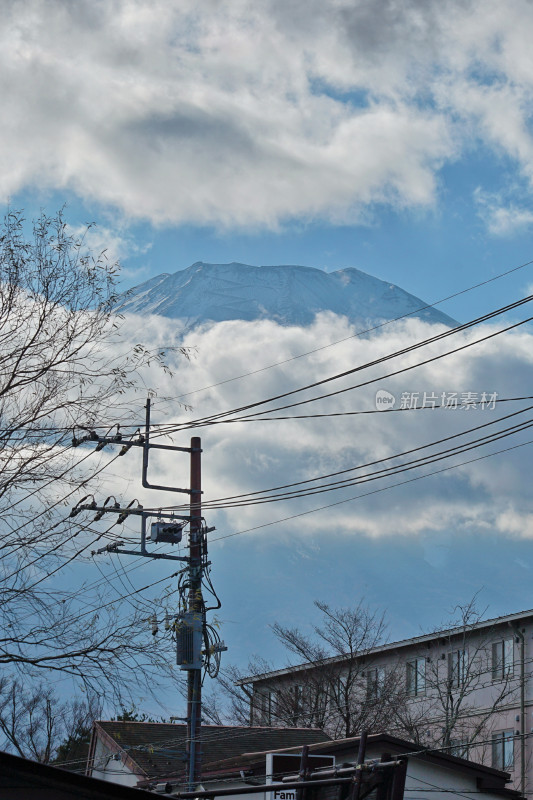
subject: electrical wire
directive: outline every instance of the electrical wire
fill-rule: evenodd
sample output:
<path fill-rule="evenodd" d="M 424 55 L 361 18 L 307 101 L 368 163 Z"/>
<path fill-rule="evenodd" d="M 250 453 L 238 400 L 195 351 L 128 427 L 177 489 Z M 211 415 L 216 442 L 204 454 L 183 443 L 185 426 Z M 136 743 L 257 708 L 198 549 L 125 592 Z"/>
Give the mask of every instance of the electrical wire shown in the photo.
<path fill-rule="evenodd" d="M 351 335 L 311 350 L 252 371 L 194 390 L 179 395 L 174 399 L 179 399 L 229 383 L 249 376 L 254 375 L 321 351 L 354 338 L 362 336 L 412 316 L 469 292 L 493 282 L 533 264 L 533 260 L 530 260 L 490 278 L 453 293 L 430 304 L 426 304 L 414 310 L 360 331 Z"/>
<path fill-rule="evenodd" d="M 442 461 L 447 459 L 484 446 L 524 431 L 533 426 L 533 420 L 528 420 L 503 433 L 494 433 L 489 436 L 450 448 L 433 455 L 427 455 L 404 464 L 388 467 L 375 472 L 337 482 L 316 487 L 286 493 L 247 500 L 209 505 L 205 504 L 204 508 L 211 509 L 229 509 L 249 507 L 264 504 L 308 497 L 315 495 L 337 491 L 354 486 L 368 483 Z"/>
<path fill-rule="evenodd" d="M 385 463 L 391 460 L 404 457 L 421 451 L 483 429 L 532 410 L 533 405 L 493 420 L 464 430 L 399 453 L 351 467 L 311 478 L 262 490 L 221 498 L 210 501 L 203 501 L 202 508 L 208 508 L 216 504 L 224 503 L 234 500 L 240 500 L 266 494 L 321 481 L 351 472 Z M 520 426 L 527 423 L 519 423 Z"/>
<path fill-rule="evenodd" d="M 394 486 L 412 482 L 436 473 L 437 472 L 441 472 L 461 466 L 465 463 L 471 463 L 472 461 L 476 461 L 496 455 L 502 452 L 506 452 L 531 443 L 532 442 L 526 442 L 509 448 L 479 457 L 460 464 L 450 466 L 437 471 L 433 472 L 428 475 L 418 476 L 415 478 L 405 481 L 400 482 L 400 484 L 393 484 L 393 486 L 384 487 L 380 489 L 357 496 L 357 498 L 351 498 L 329 505 L 337 505 L 370 494 L 373 494 L 393 487 Z M 227 538 L 247 532 L 270 525 L 275 524 L 280 522 L 280 520 L 276 521 L 267 523 L 245 531 L 237 532 L 213 539 L 212 542 Z M 78 621 L 80 617 L 86 616 L 87 613 L 95 613 L 95 611 L 105 607 L 110 603 L 98 607 L 98 609 L 91 609 L 90 611 L 80 615 L 73 620 Z M 322 509 L 312 509 L 311 511 L 303 512 L 299 514 L 293 515 L 286 519 L 291 519 L 295 517 L 303 516 L 304 515 Z M 151 586 L 156 584 L 150 584 L 149 586 L 137 591 L 143 591 L 147 588 L 151 588 Z M 131 596 L 128 594 L 118 599 L 124 599 L 125 596 Z M 325 506 L 324 509 L 331 506 Z M 179 575 L 179 573 L 175 573 L 175 575 Z M 155 583 L 162 582 L 159 581 Z"/>
<path fill-rule="evenodd" d="M 251 492 L 209 500 L 203 500 L 202 505 L 203 509 L 229 508 L 238 507 L 252 498 L 266 499 L 273 498 L 290 499 L 316 493 L 316 487 L 280 496 L 271 493 L 302 486 L 382 464 L 445 443 L 474 432 L 479 431 L 515 417 L 533 409 L 532 405 L 487 422 L 398 453 L 341 470 L 290 483 Z M 530 426 L 531 420 L 526 421 L 478 439 L 424 457 L 424 459 L 431 459 L 430 463 L 455 454 L 476 445 L 481 446 L 508 435 L 512 435 Z M 349 478 L 329 484 L 320 484 L 318 490 L 325 487 L 344 488 L 371 476 L 386 477 L 391 470 L 398 470 L 402 471 L 410 465 L 418 465 L 422 458 L 393 467 L 389 467 L 354 479 Z M 165 510 L 173 511 L 182 509 L 183 505 L 165 506 Z"/>
<path fill-rule="evenodd" d="M 218 537 L 211 541 L 216 541 L 222 538 L 228 538 L 228 535 L 222 537 Z M 239 533 L 243 533 L 248 531 L 244 531 L 242 532 L 238 532 L 233 534 L 229 534 L 229 536 L 237 535 Z M 462 465 L 460 464 L 458 465 L 454 465 L 451 467 L 445 468 L 447 469 L 454 468 Z M 492 453 L 494 454 L 489 454 L 483 457 L 487 457 L 498 454 L 496 453 Z M 510 449 L 516 449 L 514 448 L 505 448 L 507 449 L 502 452 L 505 452 Z M 418 479 L 424 477 L 428 477 L 425 475 L 423 476 L 418 476 L 420 477 L 415 479 Z M 266 523 L 267 525 L 274 524 L 276 523 Z M 98 609 L 93 609 L 93 612 L 97 610 Z M 391 487 L 383 487 L 386 488 L 393 488 Z M 311 513 L 309 512 L 302 512 L 305 513 Z M 301 516 L 300 514 L 298 515 L 294 515 L 297 516 Z M 348 502 L 346 501 L 340 501 L 343 502 Z M 265 527 L 263 526 L 257 526 L 260 527 Z M 442 471 L 444 470 L 438 470 L 440 471 L 438 472 Z M 524 446 L 522 445 L 517 445 L 520 446 Z M 476 460 L 480 460 L 478 459 L 473 459 Z M 483 427 L 485 426 L 481 426 L 479 427 Z M 503 451 L 499 451 L 497 452 L 501 452 Z M 471 462 L 467 462 L 465 463 L 469 463 Z M 352 498 L 350 499 L 354 499 L 356 498 Z M 528 443 L 523 443 L 526 444 Z M 433 474 L 435 473 L 430 473 Z"/>
<path fill-rule="evenodd" d="M 519 322 L 456 348 L 414 364 L 345 388 L 267 410 L 263 413 L 272 413 L 304 405 L 343 394 L 347 392 L 373 384 L 426 365 L 462 351 L 514 329 L 533 320 L 533 316 Z M 214 424 L 218 424 L 220 421 L 215 415 L 212 419 L 208 418 L 207 421 L 194 422 L 181 430 Z M 255 416 L 255 412 L 244 416 L 235 418 L 239 422 Z M 355 370 L 364 369 L 375 364 L 371 363 Z M 297 389 L 294 393 L 305 390 Z M 381 360 L 388 360 L 388 356 Z M 225 413 L 229 414 L 234 412 L 230 411 Z M 250 408 L 256 404 L 250 404 Z M 396 357 L 395 354 L 389 357 Z M 292 393 L 285 393 L 285 396 Z"/>
<path fill-rule="evenodd" d="M 329 376 L 301 387 L 277 394 L 271 397 L 201 418 L 179 425 L 172 425 L 157 431 L 152 438 L 156 438 L 174 431 L 189 429 L 215 423 L 226 417 L 268 404 L 349 376 L 401 356 L 405 355 L 481 324 L 509 311 L 531 302 L 533 294 L 497 309 L 457 327 L 425 339 L 356 367 Z M 410 370 L 471 347 L 527 323 L 531 321 L 533 316 L 442 354 L 402 369 L 360 384 L 283 406 L 268 410 L 269 413 L 290 408 L 328 398 Z"/>
<path fill-rule="evenodd" d="M 217 424 L 226 424 L 246 422 L 262 422 L 281 421 L 307 419 L 327 419 L 337 417 L 345 417 L 374 414 L 382 415 L 401 412 L 429 411 L 433 411 L 445 409 L 458 408 L 462 410 L 477 410 L 477 405 L 481 405 L 481 401 L 471 401 L 455 406 L 451 406 L 445 403 L 438 405 L 424 405 L 418 406 L 381 409 L 368 409 L 351 411 L 288 415 L 273 417 L 239 417 L 220 420 Z M 500 403 L 520 401 L 533 399 L 533 395 L 529 396 L 522 396 L 510 398 L 494 398 L 490 403 L 494 403 L 494 407 Z M 488 411 L 489 409 L 489 404 L 485 403 Z M 485 410 L 484 406 L 481 410 Z"/>
<path fill-rule="evenodd" d="M 328 504 L 301 512 L 276 520 L 264 523 L 253 527 L 212 538 L 209 542 L 212 544 L 219 541 L 241 535 L 285 522 L 350 502 L 404 485 L 412 483 L 440 473 L 448 471 L 507 452 L 515 450 L 533 443 L 533 439 L 519 444 L 506 448 L 452 465 L 418 476 L 367 492 Z"/>
<path fill-rule="evenodd" d="M 280 487 L 275 487 L 276 489 L 283 488 L 313 482 L 321 479 L 325 477 L 330 477 L 336 475 L 345 473 L 356 469 L 360 469 L 373 464 L 378 463 L 402 456 L 412 452 L 415 452 L 421 449 L 432 446 L 441 442 L 449 440 L 465 434 L 474 430 L 477 430 L 509 418 L 530 409 L 532 407 L 528 407 L 528 409 L 524 409 L 518 412 L 511 414 L 505 416 L 497 420 L 487 423 L 483 425 L 474 427 L 455 435 L 421 446 L 413 449 L 409 451 L 382 459 L 375 462 L 370 462 L 370 464 L 360 465 L 359 466 L 340 471 L 336 473 L 331 473 L 328 475 L 310 479 L 292 484 L 288 484 L 284 486 Z M 355 485 L 356 483 L 365 482 L 363 478 L 369 479 L 369 476 L 363 476 L 355 481 L 344 482 L 339 486 L 335 486 L 331 489 L 344 488 L 347 486 Z M 7 576 L 8 578 L 12 577 L 23 569 L 35 564 L 38 559 L 33 560 L 35 561 L 30 562 L 16 572 L 9 576 Z M 296 495 L 292 495 L 288 498 L 291 499 L 295 496 L 306 496 L 309 494 L 319 493 L 317 492 L 323 490 L 321 489 L 310 492 L 307 492 L 303 494 Z M 97 534 L 99 539 L 102 536 L 109 535 L 110 528 L 113 526 L 109 526 L 111 527 L 105 532 Z M 241 495 L 235 497 L 243 497 L 251 495 L 256 495 L 261 493 L 259 492 L 254 492 L 247 495 Z M 408 467 L 403 464 L 399 471 L 405 471 Z M 78 535 L 80 531 L 78 531 L 70 537 L 68 541 Z M 454 449 L 452 452 L 447 455 L 447 457 L 457 454 Z M 462 452 L 466 449 L 471 449 L 472 445 L 467 448 L 461 448 L 458 452 Z M 426 463 L 432 463 L 436 460 L 439 460 L 434 457 Z M 518 431 L 514 430 L 510 433 L 516 433 L 523 429 L 523 425 Z M 386 477 L 388 471 L 385 471 L 386 475 L 378 475 L 375 477 Z M 413 468 L 415 466 L 420 466 L 420 464 L 416 463 L 408 468 Z M 78 552 L 78 554 L 84 550 L 91 545 L 88 545 Z M 262 494 L 267 491 L 275 491 L 272 489 L 268 490 L 262 490 Z M 501 434 L 494 439 L 502 438 Z M 285 497 L 281 498 L 275 498 L 278 499 L 288 499 Z M 396 470 L 391 473 L 396 475 Z M 54 551 L 48 551 L 47 555 L 48 554 Z M 211 506 L 214 507 L 223 507 L 221 506 Z M 212 501 L 213 503 L 220 501 Z M 57 568 L 54 572 L 58 572 Z M 232 507 L 236 504 L 232 504 L 231 508 Z M 53 549 L 57 549 L 59 546 Z M 69 559 L 70 562 L 73 559 Z M 529 425 L 525 426 L 528 427 Z"/>
<path fill-rule="evenodd" d="M 254 527 L 212 538 L 211 543 L 241 535 L 288 521 L 339 505 L 389 490 L 398 486 L 405 485 L 438 474 L 489 458 L 502 453 L 512 451 L 533 443 L 533 439 L 526 442 L 506 448 L 465 461 L 454 465 L 450 465 L 423 475 L 418 476 L 383 487 L 349 498 L 344 499 L 339 501 L 316 508 L 294 514 L 284 518 L 264 523 Z M 106 605 L 98 607 L 91 612 L 85 613 L 93 613 Z"/>

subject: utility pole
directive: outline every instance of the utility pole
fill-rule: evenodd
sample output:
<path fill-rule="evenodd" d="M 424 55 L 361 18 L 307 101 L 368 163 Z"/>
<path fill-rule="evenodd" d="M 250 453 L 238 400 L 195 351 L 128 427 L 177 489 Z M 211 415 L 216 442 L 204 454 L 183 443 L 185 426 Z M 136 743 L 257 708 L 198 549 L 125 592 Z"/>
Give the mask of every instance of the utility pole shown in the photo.
<path fill-rule="evenodd" d="M 188 610 L 195 615 L 200 615 L 205 625 L 205 613 L 203 609 L 202 586 L 202 556 L 208 554 L 202 528 L 201 493 L 201 438 L 192 436 L 190 451 L 190 492 L 189 559 L 189 585 Z M 201 749 L 200 740 L 201 718 L 201 666 L 197 665 L 188 671 L 187 714 L 188 789 L 192 792 L 201 775 Z"/>
<path fill-rule="evenodd" d="M 133 508 L 134 500 L 125 509 L 117 502 L 109 506 L 110 497 L 100 507 L 92 495 L 92 502 L 86 503 L 86 496 L 70 511 L 72 517 L 84 510 L 96 511 L 95 520 L 100 520 L 105 513 L 119 514 L 117 522 L 122 523 L 131 515 L 141 516 L 140 550 L 123 549 L 123 541 L 116 541 L 92 553 L 118 553 L 185 562 L 186 566 L 178 573 L 179 610 L 174 615 L 174 623 L 165 625 L 175 636 L 177 665 L 187 673 L 187 694 L 186 781 L 189 791 L 193 791 L 201 778 L 201 758 L 202 670 L 214 678 L 218 674 L 221 652 L 227 649 L 214 627 L 207 623 L 202 588 L 203 581 L 207 576 L 209 590 L 218 604 L 206 610 L 220 608 L 220 602 L 209 579 L 210 563 L 207 559 L 207 534 L 215 528 L 206 526 L 202 516 L 201 441 L 200 437 L 192 437 L 188 448 L 150 442 L 150 416 L 151 404 L 148 398 L 146 405 L 146 421 L 144 434 L 138 433 L 125 441 L 118 427 L 115 435 L 99 436 L 94 430 L 79 438 L 73 437 L 73 447 L 88 442 L 97 443 L 97 450 L 109 445 L 121 445 L 120 455 L 124 455 L 135 445 L 143 450 L 142 486 L 151 489 L 189 494 L 190 498 L 188 515 L 165 511 L 147 511 L 139 504 Z M 149 455 L 151 449 L 190 453 L 190 488 L 151 484 L 148 479 Z M 188 556 L 172 555 L 147 549 L 147 543 L 177 545 L 182 541 L 183 529 L 189 523 Z M 157 617 L 152 622 L 154 636 L 158 631 Z M 148 531 L 148 519 L 155 519 L 152 523 Z"/>

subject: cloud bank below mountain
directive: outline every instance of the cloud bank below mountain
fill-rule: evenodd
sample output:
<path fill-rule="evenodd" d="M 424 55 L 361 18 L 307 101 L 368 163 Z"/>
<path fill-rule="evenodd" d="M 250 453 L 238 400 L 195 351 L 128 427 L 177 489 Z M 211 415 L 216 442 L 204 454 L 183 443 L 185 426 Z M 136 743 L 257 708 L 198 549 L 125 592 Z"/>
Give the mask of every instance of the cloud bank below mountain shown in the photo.
<path fill-rule="evenodd" d="M 456 394 L 459 408 L 256 422 L 220 424 L 179 434 L 174 440 L 181 445 L 192 434 L 202 436 L 204 452 L 204 484 L 206 501 L 262 490 L 373 462 L 458 433 L 527 407 L 530 402 L 499 402 L 494 409 L 480 403 L 483 393 L 504 399 L 529 395 L 528 376 L 533 359 L 532 333 L 520 329 L 388 379 L 386 374 L 472 341 L 497 330 L 484 326 L 325 386 L 328 392 L 374 378 L 371 385 L 281 413 L 277 415 L 340 413 L 376 410 L 376 392 L 383 389 L 396 397 L 396 409 L 402 403 L 437 402 Z M 327 529 L 329 537 L 412 537 L 449 532 L 489 532 L 505 538 L 533 537 L 533 513 L 528 476 L 530 449 L 528 445 L 419 480 L 413 478 L 533 439 L 528 429 L 521 433 L 437 463 L 366 484 L 304 498 L 231 510 L 207 512 L 220 537 L 266 524 L 269 541 L 312 536 Z M 368 338 L 350 338 L 330 348 L 323 345 L 352 336 L 354 329 L 345 318 L 321 313 L 311 327 L 281 326 L 267 320 L 251 323 L 235 321 L 204 325 L 187 334 L 182 342 L 197 349 L 192 361 L 177 360 L 174 376 L 161 378 L 153 407 L 154 422 L 186 421 L 270 397 L 370 361 L 425 338 L 441 329 L 415 319 L 394 324 Z M 150 315 L 142 320 L 144 339 L 154 346 L 182 343 L 174 321 Z M 529 418 L 528 413 L 432 448 L 431 453 Z M 139 317 L 127 315 L 123 332 L 134 341 L 139 332 Z M 158 461 L 161 476 L 176 473 L 176 465 L 167 458 Z M 478 400 L 476 409 L 461 407 L 461 398 L 468 396 Z M 193 406 L 193 411 L 179 410 L 176 398 Z M 395 464 L 413 459 L 417 454 L 396 459 Z M 145 501 L 155 506 L 154 496 L 148 493 Z M 158 501 L 169 505 L 169 498 L 162 495 Z M 307 391 L 299 399 L 306 399 L 315 392 Z M 315 511 L 318 507 L 338 503 L 327 509 Z M 314 349 L 313 355 L 298 357 Z"/>

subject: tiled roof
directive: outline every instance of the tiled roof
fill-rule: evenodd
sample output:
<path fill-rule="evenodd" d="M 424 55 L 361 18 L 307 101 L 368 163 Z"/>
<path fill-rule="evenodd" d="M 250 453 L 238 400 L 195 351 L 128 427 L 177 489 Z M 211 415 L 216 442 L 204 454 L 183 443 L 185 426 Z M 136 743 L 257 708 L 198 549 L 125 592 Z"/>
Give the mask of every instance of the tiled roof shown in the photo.
<path fill-rule="evenodd" d="M 117 744 L 148 777 L 180 777 L 185 768 L 186 726 L 165 723 L 99 721 L 95 723 L 96 734 L 100 730 Z M 201 730 L 202 768 L 205 773 L 211 763 L 238 756 L 244 753 L 280 749 L 321 742 L 330 739 L 322 730 L 307 728 L 236 727 L 230 726 L 202 726 Z"/>

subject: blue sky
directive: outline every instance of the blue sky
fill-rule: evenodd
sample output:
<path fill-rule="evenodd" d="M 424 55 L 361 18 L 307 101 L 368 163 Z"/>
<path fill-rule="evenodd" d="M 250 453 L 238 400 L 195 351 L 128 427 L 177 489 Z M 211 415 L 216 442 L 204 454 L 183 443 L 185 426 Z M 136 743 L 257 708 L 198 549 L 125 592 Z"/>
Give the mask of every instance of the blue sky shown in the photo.
<path fill-rule="evenodd" d="M 69 191 L 34 192 L 26 187 L 10 199 L 11 206 L 24 208 L 29 216 L 38 214 L 41 208 L 51 212 L 66 203 L 66 217 L 73 227 L 95 222 L 96 248 L 107 247 L 111 256 L 117 255 L 122 266 L 121 285 L 126 289 L 163 272 L 171 273 L 189 266 L 196 261 L 215 263 L 239 262 L 249 264 L 300 264 L 330 271 L 354 266 L 377 277 L 394 283 L 427 302 L 435 302 L 453 293 L 531 260 L 533 219 L 510 228 L 493 230 L 488 227 L 486 205 L 479 200 L 479 192 L 495 197 L 505 190 L 516 168 L 509 161 L 496 158 L 487 148 L 479 147 L 477 151 L 439 170 L 437 196 L 429 208 L 400 209 L 384 204 L 370 206 L 365 224 L 339 225 L 325 220 L 284 222 L 275 230 L 222 229 L 216 226 L 181 224 L 155 225 L 147 221 L 117 219 L 117 211 L 85 200 Z M 528 267 L 493 284 L 447 302 L 441 309 L 461 322 L 524 294 L 532 282 L 532 268 Z M 521 184 L 515 191 L 519 203 L 527 203 L 529 190 Z"/>
<path fill-rule="evenodd" d="M 95 221 L 87 242 L 121 260 L 125 289 L 160 273 L 181 270 L 195 261 L 309 265 L 330 271 L 353 265 L 431 302 L 533 259 L 533 73 L 530 50 L 533 8 L 526 0 L 501 3 L 496 0 L 322 1 L 291 2 L 236 0 L 199 4 L 190 0 L 127 0 L 68 3 L 26 0 L 6 5 L 0 51 L 3 111 L 0 123 L 0 196 L 30 216 L 67 205 L 66 217 L 73 230 Z M 455 601 L 478 590 L 494 614 L 532 606 L 530 540 L 500 521 L 512 514 L 532 518 L 525 487 L 510 499 L 500 496 L 499 528 L 482 515 L 461 530 L 460 514 L 438 530 L 420 525 L 411 538 L 389 538 L 365 521 L 352 538 L 335 537 L 327 547 L 316 531 L 303 547 L 296 567 L 291 542 L 252 536 L 241 546 L 218 546 L 220 581 L 226 592 L 228 636 L 241 663 L 251 649 L 277 657 L 266 626 L 285 613 L 297 624 L 309 618 L 312 597 L 331 601 L 327 588 L 335 585 L 338 602 L 349 602 L 352 591 L 393 609 L 394 631 L 402 636 L 438 623 Z M 533 284 L 530 267 L 440 307 L 461 322 L 522 296 Z M 493 352 L 494 362 L 464 366 L 504 392 L 513 384 L 528 392 L 528 343 L 521 342 L 514 374 L 500 352 Z M 186 389 L 208 384 L 224 362 L 227 376 L 248 356 L 238 352 L 233 364 L 209 358 L 182 376 Z M 449 505 L 488 504 L 495 489 L 488 480 L 455 487 Z M 273 349 L 308 347 L 325 332 L 318 326 L 310 335 L 295 332 L 292 345 L 272 333 Z M 507 468 L 524 477 L 530 466 L 525 455 Z M 512 580 L 495 570 L 502 559 L 512 565 Z M 241 613 L 244 594 L 257 624 Z M 218 455 L 229 442 L 222 438 L 211 443 Z M 439 385 L 449 386 L 450 375 L 432 376 Z M 208 402 L 231 403 L 233 397 L 221 394 Z M 217 454 L 218 477 L 229 468 Z M 308 377 L 328 364 L 310 364 Z M 216 347 L 205 331 L 200 344 Z M 367 515 L 382 510 L 365 506 Z M 256 392 L 272 388 L 258 383 Z"/>
<path fill-rule="evenodd" d="M 76 12 L 60 0 L 46 5 L 31 0 L 8 7 L 4 37 L 3 165 L 0 194 L 33 213 L 67 204 L 72 225 L 94 220 L 101 234 L 94 241 L 122 259 L 125 286 L 152 275 L 184 268 L 195 261 L 302 264 L 330 269 L 355 266 L 394 282 L 429 301 L 529 258 L 533 142 L 530 131 L 531 85 L 528 33 L 532 11 L 526 0 L 517 0 L 504 9 L 498 2 L 406 2 L 400 10 L 391 1 L 292 3 L 286 8 L 275 0 L 257 4 L 236 0 L 197 8 L 195 3 L 78 3 Z M 485 302 L 483 292 L 457 301 L 449 312 L 465 319 Z M 527 272 L 506 281 L 511 295 L 528 283 Z M 502 283 L 487 296 L 499 298 Z"/>

